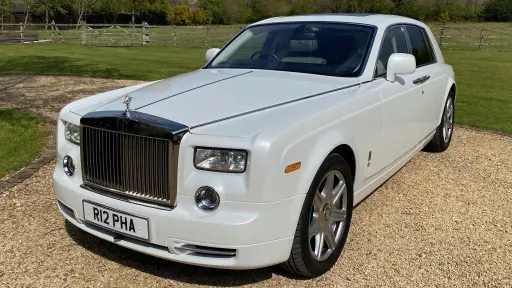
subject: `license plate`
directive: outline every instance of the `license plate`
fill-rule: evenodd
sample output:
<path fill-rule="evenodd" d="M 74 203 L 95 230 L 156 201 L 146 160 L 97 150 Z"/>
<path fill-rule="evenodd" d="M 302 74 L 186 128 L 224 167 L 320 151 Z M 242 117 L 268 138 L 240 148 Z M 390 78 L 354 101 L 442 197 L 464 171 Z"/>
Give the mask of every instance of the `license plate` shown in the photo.
<path fill-rule="evenodd" d="M 87 221 L 107 229 L 115 231 L 132 237 L 148 240 L 149 238 L 149 222 L 147 218 L 140 217 L 127 213 L 122 212 L 99 205 L 84 201 L 83 204 L 84 212 L 84 216 Z"/>

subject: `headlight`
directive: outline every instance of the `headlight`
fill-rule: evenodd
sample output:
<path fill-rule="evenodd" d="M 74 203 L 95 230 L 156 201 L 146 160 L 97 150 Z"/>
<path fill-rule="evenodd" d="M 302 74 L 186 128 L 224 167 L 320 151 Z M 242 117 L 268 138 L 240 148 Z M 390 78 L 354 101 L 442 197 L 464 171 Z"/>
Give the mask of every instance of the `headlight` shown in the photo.
<path fill-rule="evenodd" d="M 80 126 L 75 125 L 65 122 L 64 121 L 65 127 L 65 139 L 75 144 L 80 145 Z"/>
<path fill-rule="evenodd" d="M 204 170 L 220 172 L 235 173 L 241 173 L 245 172 L 246 168 L 247 160 L 247 151 L 240 150 L 220 149 L 200 148 L 196 148 L 194 158 L 194 165 L 197 169 Z"/>

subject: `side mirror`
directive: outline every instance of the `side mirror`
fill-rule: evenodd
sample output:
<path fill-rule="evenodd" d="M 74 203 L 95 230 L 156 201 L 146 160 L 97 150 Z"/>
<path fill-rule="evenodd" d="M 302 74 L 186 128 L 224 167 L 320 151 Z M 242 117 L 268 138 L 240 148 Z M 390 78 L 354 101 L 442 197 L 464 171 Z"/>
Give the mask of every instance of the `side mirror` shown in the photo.
<path fill-rule="evenodd" d="M 207 51 L 205 56 L 206 62 L 210 62 L 218 53 L 221 50 L 218 48 L 212 48 Z"/>
<path fill-rule="evenodd" d="M 388 61 L 387 70 L 387 81 L 395 82 L 396 76 L 397 75 L 411 74 L 415 72 L 416 66 L 416 60 L 414 56 L 410 54 L 400 53 L 395 53 L 390 56 Z"/>

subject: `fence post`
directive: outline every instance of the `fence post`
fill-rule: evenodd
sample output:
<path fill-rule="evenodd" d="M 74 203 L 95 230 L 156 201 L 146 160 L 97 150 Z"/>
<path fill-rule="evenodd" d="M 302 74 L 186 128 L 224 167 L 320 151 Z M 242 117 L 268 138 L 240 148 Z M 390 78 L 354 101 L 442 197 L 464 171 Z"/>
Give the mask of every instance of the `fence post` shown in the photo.
<path fill-rule="evenodd" d="M 81 44 L 83 45 L 87 45 L 87 31 L 86 22 L 84 21 L 81 22 L 82 26 L 81 40 Z"/>
<path fill-rule="evenodd" d="M 439 44 L 442 49 L 443 44 L 444 32 L 444 26 L 442 26 L 441 31 L 440 38 L 440 42 Z"/>
<path fill-rule="evenodd" d="M 144 24 L 144 22 L 142 22 L 141 29 L 142 42 L 142 46 L 146 45 L 145 44 L 145 39 L 146 41 L 145 37 Z"/>
<path fill-rule="evenodd" d="M 483 41 L 484 35 L 483 37 L 484 28 L 481 28 L 480 39 L 479 48 L 482 49 L 483 45 Z"/>
<path fill-rule="evenodd" d="M 51 23 L 51 37 L 52 43 L 55 43 L 55 23 L 53 20 Z"/>
<path fill-rule="evenodd" d="M 209 44 L 210 32 L 210 27 L 208 26 L 206 30 L 207 30 L 206 33 L 206 45 L 209 49 L 210 46 Z"/>
<path fill-rule="evenodd" d="M 149 37 L 149 24 L 146 22 L 142 22 L 142 34 L 143 46 L 145 46 L 149 45 L 150 41 Z"/>
<path fill-rule="evenodd" d="M 20 22 L 20 37 L 22 44 L 24 41 L 24 30 L 23 23 Z"/>
<path fill-rule="evenodd" d="M 177 40 L 176 27 L 177 26 L 173 25 L 173 33 L 174 41 L 174 45 L 177 45 Z"/>

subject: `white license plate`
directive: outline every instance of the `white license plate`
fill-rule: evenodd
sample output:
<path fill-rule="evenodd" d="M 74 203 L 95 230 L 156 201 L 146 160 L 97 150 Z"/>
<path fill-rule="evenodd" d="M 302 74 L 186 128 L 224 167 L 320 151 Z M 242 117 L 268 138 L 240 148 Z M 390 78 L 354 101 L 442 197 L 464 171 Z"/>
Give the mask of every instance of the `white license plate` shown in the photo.
<path fill-rule="evenodd" d="M 147 219 L 122 212 L 84 201 L 83 204 L 84 212 L 84 216 L 87 221 L 108 229 L 130 236 L 147 240 L 149 239 L 149 221 Z"/>

